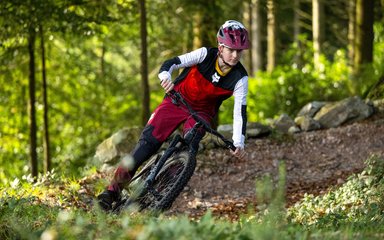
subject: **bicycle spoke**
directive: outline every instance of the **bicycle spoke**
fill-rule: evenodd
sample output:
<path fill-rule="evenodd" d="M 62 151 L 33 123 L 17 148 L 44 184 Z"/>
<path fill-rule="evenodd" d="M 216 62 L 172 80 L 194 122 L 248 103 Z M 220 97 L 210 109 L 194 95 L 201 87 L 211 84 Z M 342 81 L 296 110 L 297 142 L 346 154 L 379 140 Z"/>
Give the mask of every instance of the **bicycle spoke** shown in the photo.
<path fill-rule="evenodd" d="M 152 189 L 148 189 L 148 193 L 144 197 L 140 199 L 140 201 L 143 205 L 144 208 L 154 206 L 163 199 L 164 196 L 167 195 L 172 188 L 185 167 L 183 162 L 179 161 L 178 161 L 169 166 L 168 167 L 165 171 L 161 172 L 159 176 L 156 179 L 155 184 L 150 188 Z"/>
<path fill-rule="evenodd" d="M 154 163 L 154 162 L 148 163 L 139 174 L 139 175 L 130 185 L 129 195 L 131 200 L 139 206 L 139 211 L 146 209 L 158 211 L 162 211 L 169 208 L 173 202 L 183 189 L 192 175 L 195 167 L 196 161 L 193 155 L 191 156 L 188 151 L 182 151 L 175 154 L 165 162 L 164 166 L 162 167 L 153 181 L 153 183 L 148 186 L 145 182 L 149 176 Z M 124 204 L 123 208 L 125 208 Z"/>

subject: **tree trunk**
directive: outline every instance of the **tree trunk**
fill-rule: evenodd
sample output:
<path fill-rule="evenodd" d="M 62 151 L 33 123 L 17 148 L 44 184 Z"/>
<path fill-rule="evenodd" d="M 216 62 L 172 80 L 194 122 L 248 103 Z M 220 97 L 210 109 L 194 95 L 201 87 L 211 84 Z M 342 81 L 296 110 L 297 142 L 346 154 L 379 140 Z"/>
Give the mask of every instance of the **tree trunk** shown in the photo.
<path fill-rule="evenodd" d="M 348 54 L 348 58 L 349 72 L 351 73 L 353 72 L 354 64 L 353 65 L 354 57 L 355 44 L 356 26 L 356 0 L 349 0 L 348 5 Z"/>
<path fill-rule="evenodd" d="M 299 40 L 299 36 L 301 32 L 300 24 L 301 18 L 299 13 L 300 11 L 300 0 L 294 0 L 293 5 L 293 10 L 294 18 L 293 22 L 294 36 L 294 41 L 296 44 Z"/>
<path fill-rule="evenodd" d="M 267 0 L 267 19 L 268 23 L 267 30 L 268 39 L 267 54 L 267 70 L 268 72 L 272 72 L 275 67 L 276 61 L 275 56 L 276 58 L 276 24 L 275 9 L 275 5 L 274 0 Z"/>
<path fill-rule="evenodd" d="M 262 36 L 261 32 L 262 24 L 260 10 L 259 11 L 260 5 L 260 0 L 252 0 L 251 3 L 251 27 L 250 31 L 251 39 L 251 51 L 252 65 L 251 63 L 252 68 L 250 69 L 251 73 L 249 74 L 254 75 L 257 71 L 262 70 L 263 66 L 262 40 Z"/>
<path fill-rule="evenodd" d="M 379 20 L 380 18 L 383 22 L 384 18 L 384 12 L 382 11 L 380 12 L 379 13 Z M 384 0 L 381 0 L 380 2 L 379 9 L 384 9 Z"/>
<path fill-rule="evenodd" d="M 319 70 L 320 68 L 320 56 L 322 52 L 322 46 L 324 35 L 324 21 L 323 14 L 324 10 L 322 0 L 313 0 L 312 3 L 312 30 L 313 36 L 314 58 L 314 65 L 315 69 Z"/>
<path fill-rule="evenodd" d="M 372 63 L 373 59 L 373 38 L 374 6 L 374 0 L 356 0 L 356 35 L 354 44 L 355 50 L 354 49 L 353 76 L 351 79 L 352 94 L 358 94 L 360 87 L 358 83 L 361 75 L 363 71 L 364 65 Z"/>
<path fill-rule="evenodd" d="M 301 21 L 301 17 L 300 12 L 301 11 L 300 4 L 300 0 L 294 0 L 294 4 L 293 15 L 294 13 L 293 25 L 294 33 L 293 31 L 294 37 L 294 42 L 297 46 L 297 51 L 294 57 L 294 62 L 296 63 L 297 67 L 301 69 L 303 64 L 302 55 L 303 55 L 302 44 L 300 39 L 301 29 L 300 25 Z"/>
<path fill-rule="evenodd" d="M 216 1 L 217 0 L 208 0 L 210 1 L 206 1 L 205 8 L 207 12 L 202 16 L 202 24 L 199 26 L 203 29 L 201 29 L 202 36 L 201 37 L 202 46 L 206 46 L 208 47 L 217 45 L 217 41 L 216 34 L 218 30 L 218 26 L 223 23 L 218 23 L 217 19 L 218 19 L 216 8 L 217 10 L 218 8 Z"/>
<path fill-rule="evenodd" d="M 201 26 L 202 21 L 201 17 L 201 13 L 198 12 L 193 15 L 193 49 L 196 49 L 202 47 L 202 30 L 200 26 Z"/>
<path fill-rule="evenodd" d="M 355 49 L 355 56 L 354 61 L 355 69 L 358 70 L 360 69 L 362 64 L 369 63 L 373 62 L 373 37 L 374 37 L 373 33 L 374 11 L 374 0 L 356 0 L 356 26 Z"/>
<path fill-rule="evenodd" d="M 150 114 L 150 98 L 149 93 L 148 72 L 148 68 L 147 45 L 147 28 L 146 11 L 145 0 L 138 0 L 140 7 L 140 26 L 141 48 L 141 78 L 143 95 L 142 100 L 142 125 L 145 126 L 149 118 Z"/>
<path fill-rule="evenodd" d="M 36 116 L 35 103 L 36 99 L 35 92 L 35 58 L 34 54 L 35 48 L 35 37 L 36 39 L 35 30 L 31 27 L 29 34 L 28 42 L 29 62 L 29 103 L 28 107 L 29 115 L 30 142 L 30 161 L 31 171 L 32 177 L 37 178 L 38 174 L 38 170 L 37 151 L 36 152 L 37 144 L 37 133 Z"/>
<path fill-rule="evenodd" d="M 43 85 L 42 83 L 43 103 L 44 108 L 43 119 L 43 133 L 44 133 L 43 137 L 44 159 L 44 168 L 45 172 L 49 172 L 50 171 L 52 166 L 51 165 L 50 147 L 49 132 L 49 128 L 48 107 L 47 89 L 46 68 L 45 47 L 44 40 L 44 36 L 43 27 L 41 24 L 39 27 L 40 32 L 41 48 L 42 73 L 42 77 Z"/>
<path fill-rule="evenodd" d="M 215 13 L 217 12 L 212 10 L 217 9 L 216 2 L 215 0 L 211 0 L 206 2 L 207 3 L 205 8 L 207 12 L 202 17 L 202 24 L 200 25 L 201 29 L 200 28 L 201 38 L 201 42 L 202 46 L 213 46 L 217 45 L 217 39 L 216 34 L 218 30 L 216 27 L 224 23 L 218 23 L 217 20 L 218 15 L 217 17 L 215 14 L 210 14 L 211 11 L 211 13 Z M 220 121 L 219 111 L 211 122 L 211 125 L 213 129 L 217 129 Z"/>
<path fill-rule="evenodd" d="M 243 9 L 244 7 L 243 16 L 243 22 L 244 26 L 249 30 L 248 34 L 251 34 L 250 29 L 251 31 L 252 21 L 252 4 L 250 0 L 248 0 L 243 2 Z M 253 73 L 252 55 L 252 51 L 246 51 L 243 53 L 242 62 L 242 63 L 245 67 L 250 75 Z"/>

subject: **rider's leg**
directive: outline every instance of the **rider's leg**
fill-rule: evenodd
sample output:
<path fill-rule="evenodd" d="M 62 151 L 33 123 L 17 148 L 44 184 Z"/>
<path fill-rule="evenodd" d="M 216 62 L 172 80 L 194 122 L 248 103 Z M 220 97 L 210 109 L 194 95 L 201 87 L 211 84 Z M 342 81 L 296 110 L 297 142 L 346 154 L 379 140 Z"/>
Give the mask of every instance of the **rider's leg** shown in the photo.
<path fill-rule="evenodd" d="M 121 192 L 125 185 L 129 183 L 136 171 L 142 163 L 150 158 L 160 148 L 161 144 L 157 139 L 152 136 L 153 126 L 147 125 L 144 129 L 137 144 L 131 153 L 132 158 L 134 162 L 133 164 L 133 168 L 129 169 L 125 167 L 121 164 L 116 170 L 114 174 L 113 178 L 110 184 L 105 191 L 101 193 L 98 197 L 100 207 L 107 211 L 112 209 L 113 202 L 119 201 Z"/>
<path fill-rule="evenodd" d="M 125 169 L 122 165 L 118 167 L 110 184 L 104 192 L 98 196 L 99 202 L 101 207 L 106 210 L 110 210 L 114 201 L 118 201 L 120 197 L 120 193 L 125 184 L 129 183 L 129 182 L 136 171 L 140 166 L 154 154 L 155 154 L 161 145 L 186 117 L 185 111 L 182 110 L 176 106 L 167 98 L 159 106 L 152 115 L 147 125 L 144 129 L 136 146 L 131 153 L 134 163 L 134 167 L 131 169 Z"/>
<path fill-rule="evenodd" d="M 144 129 L 142 133 L 138 142 L 133 150 L 132 149 L 131 155 L 134 162 L 132 168 L 128 169 L 120 165 L 115 172 L 114 176 L 110 184 L 107 189 L 111 191 L 121 192 L 125 184 L 129 183 L 132 177 L 140 166 L 154 154 L 158 151 L 162 143 L 153 136 L 152 133 L 155 126 L 147 125 Z"/>

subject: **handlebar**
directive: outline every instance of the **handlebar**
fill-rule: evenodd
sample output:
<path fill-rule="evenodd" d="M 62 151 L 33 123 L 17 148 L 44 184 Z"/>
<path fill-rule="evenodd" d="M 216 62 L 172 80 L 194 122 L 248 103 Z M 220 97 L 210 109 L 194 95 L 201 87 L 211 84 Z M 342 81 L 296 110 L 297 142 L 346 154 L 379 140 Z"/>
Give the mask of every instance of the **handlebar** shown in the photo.
<path fill-rule="evenodd" d="M 180 103 L 187 107 L 188 110 L 191 115 L 195 120 L 196 122 L 200 122 L 205 130 L 217 136 L 218 137 L 225 143 L 226 147 L 234 151 L 236 150 L 236 148 L 231 141 L 227 139 L 221 134 L 217 131 L 211 128 L 209 124 L 203 119 L 199 117 L 197 112 L 192 109 L 192 108 L 182 96 L 181 93 L 174 90 L 172 90 L 166 94 L 170 97 L 171 97 L 172 101 L 173 104 L 177 105 Z"/>

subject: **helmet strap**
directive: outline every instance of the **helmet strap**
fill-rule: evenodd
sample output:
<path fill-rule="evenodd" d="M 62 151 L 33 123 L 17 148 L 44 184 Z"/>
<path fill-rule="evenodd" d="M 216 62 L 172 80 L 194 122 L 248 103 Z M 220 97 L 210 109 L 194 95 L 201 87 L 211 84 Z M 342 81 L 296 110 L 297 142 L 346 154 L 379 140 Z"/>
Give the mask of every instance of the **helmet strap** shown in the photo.
<path fill-rule="evenodd" d="M 222 56 L 220 49 L 218 55 L 218 56 L 226 66 L 230 67 L 230 68 L 234 67 L 234 66 L 225 61 L 223 57 Z"/>
<path fill-rule="evenodd" d="M 222 60 L 224 64 L 230 67 L 231 68 L 235 66 L 228 63 L 221 57 Z"/>

